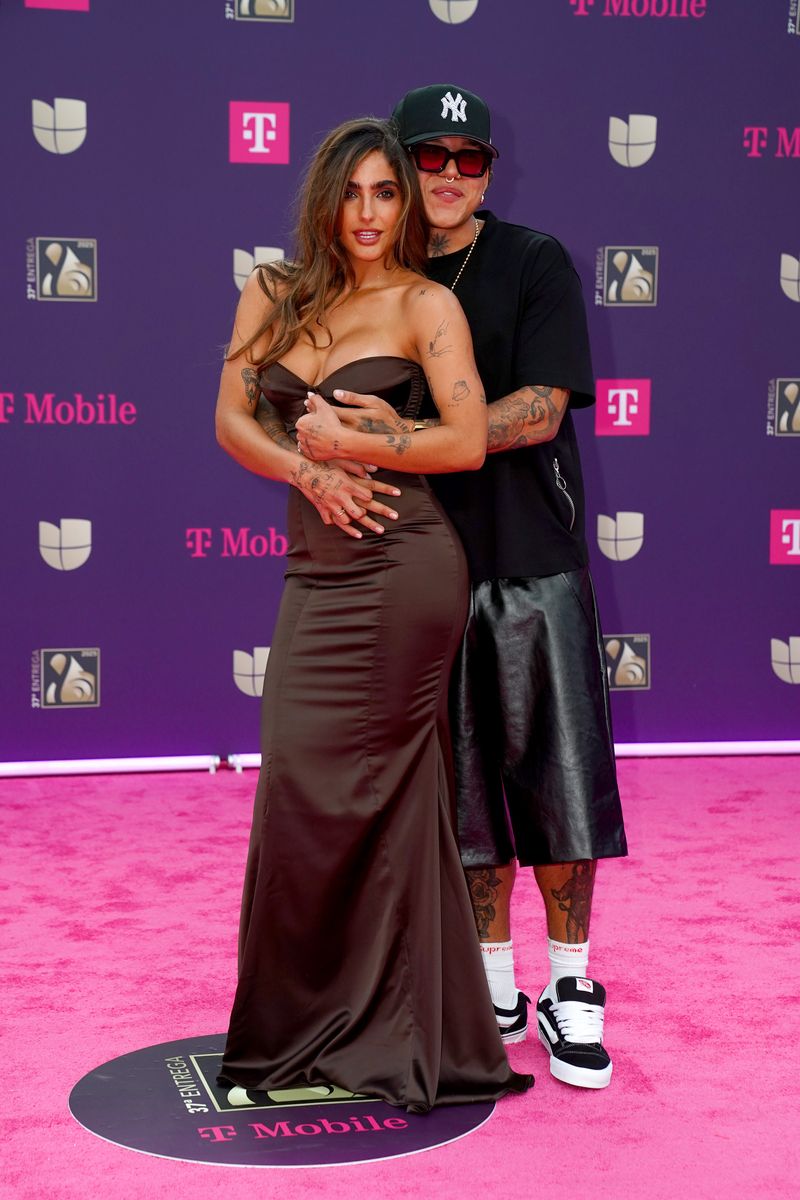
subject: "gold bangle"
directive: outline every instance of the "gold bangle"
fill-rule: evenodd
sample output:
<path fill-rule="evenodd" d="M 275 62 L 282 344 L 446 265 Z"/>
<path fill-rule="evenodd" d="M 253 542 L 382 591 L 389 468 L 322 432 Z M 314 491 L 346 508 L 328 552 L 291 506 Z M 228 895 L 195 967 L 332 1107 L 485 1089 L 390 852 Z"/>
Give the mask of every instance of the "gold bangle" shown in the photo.
<path fill-rule="evenodd" d="M 425 421 L 415 421 L 413 428 L 413 431 L 418 431 L 427 429 L 428 427 Z"/>

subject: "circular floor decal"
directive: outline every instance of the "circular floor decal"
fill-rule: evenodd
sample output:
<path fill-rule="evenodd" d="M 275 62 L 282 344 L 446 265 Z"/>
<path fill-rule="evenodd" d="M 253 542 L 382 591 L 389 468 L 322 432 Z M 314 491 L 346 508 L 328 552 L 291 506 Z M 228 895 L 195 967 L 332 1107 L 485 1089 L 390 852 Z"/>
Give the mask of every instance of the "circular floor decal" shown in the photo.
<path fill-rule="evenodd" d="M 440 1146 L 476 1130 L 490 1117 L 495 1105 L 490 1102 L 437 1108 L 422 1116 L 330 1086 L 268 1092 L 249 1092 L 242 1088 L 221 1088 L 216 1082 L 225 1036 L 195 1037 L 142 1049 L 117 1058 L 90 1072 L 76 1084 L 68 1100 L 72 1114 L 87 1130 L 117 1145 L 160 1157 L 223 1165 L 263 1167 L 310 1167 L 357 1163 L 394 1157 Z"/>

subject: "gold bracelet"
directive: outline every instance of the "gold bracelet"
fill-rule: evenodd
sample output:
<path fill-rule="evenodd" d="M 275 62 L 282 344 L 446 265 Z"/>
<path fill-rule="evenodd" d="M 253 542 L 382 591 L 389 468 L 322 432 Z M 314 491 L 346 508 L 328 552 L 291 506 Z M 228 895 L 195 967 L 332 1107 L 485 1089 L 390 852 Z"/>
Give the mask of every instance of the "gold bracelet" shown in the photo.
<path fill-rule="evenodd" d="M 413 428 L 413 431 L 418 431 L 427 429 L 428 427 L 425 421 L 415 421 Z"/>

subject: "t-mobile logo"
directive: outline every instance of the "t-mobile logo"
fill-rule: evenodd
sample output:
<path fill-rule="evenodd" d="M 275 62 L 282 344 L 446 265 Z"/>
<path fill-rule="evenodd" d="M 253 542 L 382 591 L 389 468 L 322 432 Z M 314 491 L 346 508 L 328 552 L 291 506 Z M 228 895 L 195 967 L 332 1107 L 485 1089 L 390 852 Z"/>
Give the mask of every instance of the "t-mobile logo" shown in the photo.
<path fill-rule="evenodd" d="M 597 380 L 597 399 L 595 433 L 601 436 L 637 436 L 648 435 L 650 431 L 650 379 L 633 380 Z"/>
<path fill-rule="evenodd" d="M 29 8 L 79 11 L 88 12 L 90 7 L 90 0 L 25 0 L 24 7 Z"/>
<path fill-rule="evenodd" d="M 267 143 L 276 141 L 276 117 L 274 113 L 260 112 L 245 112 L 242 116 L 242 139 L 251 143 L 250 148 L 251 153 L 270 153 L 271 148 Z"/>
<path fill-rule="evenodd" d="M 800 127 L 790 128 L 778 126 L 776 132 L 775 149 L 771 155 L 776 158 L 800 158 Z M 770 137 L 770 128 L 763 126 L 745 126 L 743 132 L 743 145 L 749 158 L 761 158 L 769 147 Z"/>
<path fill-rule="evenodd" d="M 781 520 L 781 540 L 783 545 L 787 547 L 786 552 L 787 556 L 800 556 L 800 519 L 794 518 Z"/>
<path fill-rule="evenodd" d="M 708 0 L 605 0 L 601 11 L 602 17 L 674 19 L 702 19 L 706 14 Z M 588 16 L 590 8 L 594 6 L 595 0 L 569 0 L 576 16 Z"/>
<path fill-rule="evenodd" d="M 289 163 L 289 103 L 283 103 L 231 101 L 229 107 L 229 160 L 236 163 L 261 163 L 284 164 Z"/>
<path fill-rule="evenodd" d="M 618 427 L 623 426 L 632 427 L 633 422 L 629 417 L 638 415 L 639 403 L 639 393 L 637 388 L 617 388 L 610 391 L 608 399 L 608 413 L 614 417 L 613 424 Z"/>
<path fill-rule="evenodd" d="M 772 510 L 770 516 L 770 563 L 781 565 L 800 565 L 800 510 Z"/>

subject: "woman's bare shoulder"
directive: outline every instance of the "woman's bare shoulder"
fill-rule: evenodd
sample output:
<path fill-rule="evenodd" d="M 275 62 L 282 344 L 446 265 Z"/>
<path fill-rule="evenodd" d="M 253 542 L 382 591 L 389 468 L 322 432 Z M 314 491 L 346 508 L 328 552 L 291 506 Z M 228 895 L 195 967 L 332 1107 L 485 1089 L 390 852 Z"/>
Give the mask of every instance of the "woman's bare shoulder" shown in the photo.
<path fill-rule="evenodd" d="M 434 330 L 443 323 L 448 324 L 452 321 L 459 327 L 464 321 L 463 311 L 456 297 L 449 288 L 421 276 L 408 287 L 404 299 L 405 315 L 411 329 L 426 335 L 430 330 Z"/>
<path fill-rule="evenodd" d="M 275 265 L 255 267 L 245 281 L 237 308 L 230 350 L 238 352 L 245 344 L 250 344 L 248 352 L 256 361 L 265 356 L 272 339 L 271 322 L 278 306 L 288 290 L 289 282 L 286 273 L 275 271 Z"/>
<path fill-rule="evenodd" d="M 409 270 L 404 273 L 402 282 L 404 291 L 403 290 L 404 297 L 412 298 L 421 294 L 432 294 L 436 291 L 440 290 L 446 292 L 447 290 L 437 283 L 429 279 L 424 274 Z"/>

